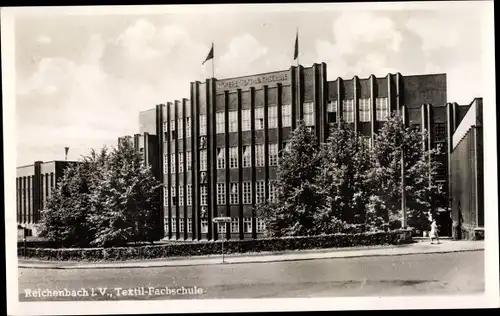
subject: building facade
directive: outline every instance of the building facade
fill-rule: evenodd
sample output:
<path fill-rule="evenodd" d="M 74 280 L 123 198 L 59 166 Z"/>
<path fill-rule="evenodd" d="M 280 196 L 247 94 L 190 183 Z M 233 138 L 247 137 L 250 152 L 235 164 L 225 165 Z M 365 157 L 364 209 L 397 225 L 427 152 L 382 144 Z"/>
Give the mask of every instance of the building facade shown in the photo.
<path fill-rule="evenodd" d="M 456 239 L 472 239 L 484 237 L 484 202 L 483 147 L 482 108 L 482 98 L 476 98 L 470 105 L 467 112 L 459 124 L 457 124 L 453 132 L 451 144 L 452 145 L 450 174 L 451 206 L 453 225 L 453 237 Z"/>
<path fill-rule="evenodd" d="M 35 224 L 39 222 L 41 215 L 40 211 L 44 208 L 47 199 L 52 193 L 63 174 L 65 169 L 71 164 L 77 163 L 73 161 L 52 161 L 48 162 L 36 161 L 31 165 L 21 166 L 16 168 L 16 207 L 18 230 L 22 230 L 27 229 L 28 234 L 33 236 L 37 235 Z"/>
<path fill-rule="evenodd" d="M 442 147 L 442 153 L 436 157 L 442 164 L 437 176 L 441 189 L 448 195 L 450 191 L 449 172 L 452 148 L 452 134 L 470 107 L 447 102 L 445 74 L 403 76 L 398 73 L 379 78 L 375 77 L 327 80 L 327 64 L 321 63 L 310 67 L 294 66 L 284 71 L 220 80 L 213 78 L 191 83 L 189 98 L 157 105 L 154 109 L 140 112 L 140 134 L 134 136 L 134 142 L 139 150 L 143 151 L 147 162 L 154 166 L 155 174 L 165 185 L 162 193 L 165 234 L 166 239 L 219 239 L 222 233 L 229 239 L 241 239 L 258 238 L 265 229 L 263 219 L 254 210 L 255 204 L 275 197 L 275 182 L 280 152 L 285 148 L 293 130 L 301 120 L 314 131 L 320 143 L 326 141 L 331 130 L 341 119 L 352 124 L 355 130 L 372 143 L 376 134 L 392 112 L 401 113 L 406 125 L 415 125 L 429 133 L 423 144 L 427 148 Z M 443 234 L 451 236 L 451 221 L 448 201 L 438 208 L 438 219 Z M 232 222 L 225 227 L 212 223 L 212 219 L 219 216 L 232 217 Z"/>

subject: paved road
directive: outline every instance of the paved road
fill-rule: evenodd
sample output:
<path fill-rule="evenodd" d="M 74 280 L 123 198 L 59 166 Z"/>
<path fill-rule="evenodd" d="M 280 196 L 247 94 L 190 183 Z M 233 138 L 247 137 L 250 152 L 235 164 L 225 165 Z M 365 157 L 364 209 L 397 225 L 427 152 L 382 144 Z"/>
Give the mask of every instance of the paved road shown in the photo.
<path fill-rule="evenodd" d="M 46 300 L 112 300 L 129 299 L 250 298 L 273 298 L 353 296 L 428 295 L 473 294 L 484 291 L 484 251 L 453 253 L 335 259 L 325 259 L 284 262 L 235 264 L 199 266 L 144 268 L 70 270 L 61 269 L 19 269 L 19 301 Z M 70 293 L 74 289 L 76 297 L 34 297 L 35 295 L 46 294 L 45 289 L 56 290 L 69 290 L 63 293 Z"/>

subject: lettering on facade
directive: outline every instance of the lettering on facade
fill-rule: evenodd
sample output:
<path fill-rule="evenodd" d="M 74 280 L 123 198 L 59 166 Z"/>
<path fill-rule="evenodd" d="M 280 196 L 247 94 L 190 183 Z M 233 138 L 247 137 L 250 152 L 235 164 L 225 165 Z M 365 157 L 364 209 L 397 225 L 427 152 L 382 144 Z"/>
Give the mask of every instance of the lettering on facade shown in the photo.
<path fill-rule="evenodd" d="M 219 92 L 240 89 L 248 88 L 249 87 L 276 83 L 289 84 L 290 77 L 288 72 L 281 72 L 283 73 L 268 74 L 242 78 L 223 80 L 217 82 L 217 89 Z"/>

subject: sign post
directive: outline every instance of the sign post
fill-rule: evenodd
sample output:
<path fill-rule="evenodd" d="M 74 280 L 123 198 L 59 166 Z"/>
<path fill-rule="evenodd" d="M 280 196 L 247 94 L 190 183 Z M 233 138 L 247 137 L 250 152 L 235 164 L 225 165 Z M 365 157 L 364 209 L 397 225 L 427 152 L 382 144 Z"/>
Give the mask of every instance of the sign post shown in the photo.
<path fill-rule="evenodd" d="M 221 224 L 225 225 L 231 222 L 231 218 L 229 217 L 215 217 L 217 218 L 213 218 L 213 222 L 218 224 L 218 228 Z M 224 263 L 224 232 L 222 232 L 222 263 Z"/>

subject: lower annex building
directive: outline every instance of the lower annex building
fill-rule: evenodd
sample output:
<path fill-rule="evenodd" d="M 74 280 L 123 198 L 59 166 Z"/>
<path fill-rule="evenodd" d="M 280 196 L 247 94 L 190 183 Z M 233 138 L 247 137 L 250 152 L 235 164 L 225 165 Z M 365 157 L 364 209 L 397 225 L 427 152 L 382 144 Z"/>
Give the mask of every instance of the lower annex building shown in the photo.
<path fill-rule="evenodd" d="M 451 162 L 461 160 L 461 154 L 452 154 L 456 144 L 452 140 L 455 132 L 471 106 L 447 102 L 446 74 L 436 74 L 404 76 L 398 73 L 379 78 L 375 77 L 327 80 L 327 64 L 321 63 L 310 67 L 292 66 L 289 70 L 221 80 L 210 78 L 203 82 L 190 82 L 190 97 L 160 105 L 139 114 L 140 132 L 132 137 L 137 148 L 144 153 L 146 163 L 151 164 L 154 175 L 164 183 L 164 189 L 161 194 L 165 239 L 218 239 L 222 233 L 228 239 L 241 239 L 258 238 L 265 229 L 262 218 L 254 210 L 253 206 L 266 199 L 273 199 L 275 195 L 275 182 L 280 151 L 286 147 L 292 132 L 300 120 L 315 131 L 319 142 L 326 141 L 330 131 L 341 118 L 350 124 L 372 144 L 375 135 L 392 112 L 400 112 L 406 125 L 416 125 L 419 129 L 428 131 L 428 137 L 422 141 L 427 148 L 441 146 L 442 154 L 436 157 L 442 164 L 437 176 L 440 187 L 450 198 L 450 191 L 467 195 L 466 187 L 452 187 Z M 451 197 L 449 205 L 436 205 L 438 223 L 441 227 L 441 235 L 452 236 L 452 230 L 460 232 L 450 213 Z M 226 226 L 212 223 L 212 219 L 219 216 L 232 217 L 232 222 Z M 483 103 L 481 98 L 471 104 Z M 477 219 L 473 225 L 480 225 L 481 221 Z M 470 212 L 462 205 L 462 212 Z M 477 216 L 483 216 L 482 212 L 476 211 Z"/>

